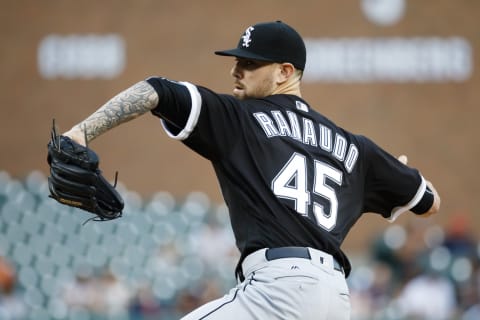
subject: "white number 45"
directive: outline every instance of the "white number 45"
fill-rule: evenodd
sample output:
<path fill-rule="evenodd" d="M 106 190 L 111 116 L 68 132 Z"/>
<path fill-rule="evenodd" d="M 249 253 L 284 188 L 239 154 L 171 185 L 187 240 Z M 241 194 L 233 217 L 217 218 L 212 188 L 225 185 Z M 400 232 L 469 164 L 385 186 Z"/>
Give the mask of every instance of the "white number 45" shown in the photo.
<path fill-rule="evenodd" d="M 308 207 L 311 203 L 307 175 L 306 157 L 295 152 L 289 160 L 272 181 L 272 189 L 275 195 L 280 198 L 294 200 L 296 212 L 308 217 Z M 314 201 L 312 210 L 318 225 L 329 231 L 335 227 L 337 219 L 338 207 L 338 200 L 334 189 L 326 184 L 327 179 L 341 186 L 342 182 L 342 172 L 321 161 L 314 160 L 314 172 L 313 193 L 329 201 L 330 205 L 330 212 L 325 212 L 324 207 L 320 204 Z"/>

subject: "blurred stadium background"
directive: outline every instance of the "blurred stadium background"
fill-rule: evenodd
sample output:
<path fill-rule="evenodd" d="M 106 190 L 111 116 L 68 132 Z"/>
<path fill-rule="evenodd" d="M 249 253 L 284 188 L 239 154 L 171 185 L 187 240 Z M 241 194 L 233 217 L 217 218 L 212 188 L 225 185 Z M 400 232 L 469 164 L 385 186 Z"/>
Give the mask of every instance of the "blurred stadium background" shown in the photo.
<path fill-rule="evenodd" d="M 393 154 L 408 154 L 410 163 L 433 180 L 442 196 L 442 213 L 428 221 L 405 215 L 392 225 L 374 215 L 366 215 L 347 238 L 343 248 L 352 258 L 354 271 L 350 279 L 354 320 L 381 319 L 480 319 L 479 221 L 477 217 L 479 138 L 480 77 L 477 70 L 480 60 L 480 2 L 471 0 L 409 0 L 301 1 L 272 0 L 233 2 L 223 1 L 125 0 L 83 1 L 61 0 L 0 0 L 0 88 L 0 319 L 175 319 L 198 305 L 224 293 L 234 283 L 233 270 L 237 258 L 227 214 L 210 163 L 165 136 L 155 118 L 147 116 L 114 130 L 90 145 L 101 155 L 101 167 L 107 176 L 119 170 L 120 189 L 128 204 L 122 219 L 106 223 L 85 222 L 89 215 L 61 206 L 47 198 L 45 150 L 53 117 L 62 131 L 68 129 L 121 90 L 148 76 L 157 75 L 207 86 L 219 92 L 231 92 L 230 59 L 213 56 L 213 51 L 232 47 L 245 27 L 256 22 L 280 19 L 294 26 L 307 39 L 308 57 L 303 95 L 327 116 L 352 131 L 369 136 Z"/>

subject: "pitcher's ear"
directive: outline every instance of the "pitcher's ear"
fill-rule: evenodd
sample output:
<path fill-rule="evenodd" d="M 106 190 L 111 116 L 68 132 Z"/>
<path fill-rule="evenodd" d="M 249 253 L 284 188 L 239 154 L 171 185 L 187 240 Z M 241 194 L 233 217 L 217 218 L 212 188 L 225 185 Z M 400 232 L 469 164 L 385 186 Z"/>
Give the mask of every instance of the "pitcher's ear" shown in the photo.
<path fill-rule="evenodd" d="M 288 78 L 293 75 L 295 71 L 295 67 L 290 63 L 282 63 L 281 65 L 280 63 L 282 75 Z"/>

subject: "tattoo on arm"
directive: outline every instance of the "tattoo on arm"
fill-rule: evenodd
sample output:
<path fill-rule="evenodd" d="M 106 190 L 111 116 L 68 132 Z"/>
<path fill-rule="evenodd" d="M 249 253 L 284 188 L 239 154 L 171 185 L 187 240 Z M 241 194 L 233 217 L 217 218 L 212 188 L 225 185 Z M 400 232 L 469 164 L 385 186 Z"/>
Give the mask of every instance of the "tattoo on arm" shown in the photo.
<path fill-rule="evenodd" d="M 87 141 L 91 141 L 100 135 L 122 123 L 129 121 L 136 118 L 153 109 L 157 106 L 159 99 L 158 95 L 154 89 L 145 81 L 141 81 L 115 96 L 82 122 L 75 126 L 82 131 L 86 130 Z"/>

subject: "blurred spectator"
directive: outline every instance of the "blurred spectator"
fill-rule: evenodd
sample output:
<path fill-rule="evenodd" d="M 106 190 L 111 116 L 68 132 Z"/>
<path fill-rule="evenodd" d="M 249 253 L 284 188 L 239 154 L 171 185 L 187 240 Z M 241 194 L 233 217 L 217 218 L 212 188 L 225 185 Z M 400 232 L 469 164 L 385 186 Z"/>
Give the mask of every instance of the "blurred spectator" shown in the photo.
<path fill-rule="evenodd" d="M 386 229 L 373 243 L 371 250 L 373 260 L 379 262 L 383 263 L 391 268 L 392 274 L 392 280 L 400 284 L 404 283 L 419 273 L 418 262 L 419 257 L 423 256 L 426 250 L 425 237 L 425 232 L 430 224 L 427 220 L 417 221 L 415 220 L 405 226 L 395 224 Z"/>
<path fill-rule="evenodd" d="M 112 273 L 107 270 L 98 276 L 94 275 L 91 269 L 87 268 L 78 271 L 75 280 L 71 283 L 66 285 L 63 294 L 64 299 L 66 304 L 70 310 L 84 310 L 94 314 L 112 316 L 125 315 L 128 311 L 130 300 L 130 295 L 128 290 Z"/>
<path fill-rule="evenodd" d="M 220 297 L 222 293 L 220 291 L 218 282 L 214 279 L 206 279 L 195 286 L 181 291 L 178 296 L 177 301 L 176 308 L 179 314 L 183 314 L 187 313 L 212 300 Z"/>
<path fill-rule="evenodd" d="M 162 308 L 160 303 L 154 295 L 150 286 L 144 285 L 139 288 L 136 293 L 131 302 L 130 307 L 130 318 L 133 320 L 146 320 L 161 319 L 162 312 Z"/>
<path fill-rule="evenodd" d="M 406 226 L 392 225 L 379 235 L 372 244 L 371 252 L 374 263 L 372 271 L 374 275 L 368 283 L 368 288 L 362 288 L 360 292 L 352 292 L 352 300 L 361 305 L 356 308 L 363 311 L 353 320 L 392 317 L 395 313 L 395 319 L 419 319 L 424 320 L 441 319 L 480 319 L 480 289 L 480 278 L 477 241 L 469 229 L 470 223 L 469 217 L 464 213 L 458 212 L 453 215 L 444 230 L 432 225 L 430 220 L 411 220 Z M 424 301 L 428 296 L 428 304 Z"/>
<path fill-rule="evenodd" d="M 231 259 L 236 262 L 239 254 L 235 244 L 231 229 L 227 228 L 219 222 L 217 217 L 212 214 L 208 216 L 208 221 L 196 232 L 190 236 L 190 240 L 192 247 L 199 255 L 208 267 L 214 267 L 219 264 L 219 259 Z"/>
<path fill-rule="evenodd" d="M 99 276 L 98 276 L 94 284 L 94 290 L 96 297 L 94 301 L 94 310 L 101 314 L 112 316 L 124 315 L 128 312 L 131 296 L 129 291 L 125 284 L 122 283 L 111 271 L 107 269 Z"/>
<path fill-rule="evenodd" d="M 434 273 L 428 272 L 415 277 L 407 283 L 401 292 L 397 300 L 400 313 L 408 319 L 437 320 L 450 320 L 456 311 L 455 286 L 446 278 Z"/>
<path fill-rule="evenodd" d="M 474 281 L 467 281 L 460 285 L 458 289 L 459 303 L 459 309 L 460 313 L 464 313 L 464 317 L 461 319 L 476 319 L 476 320 L 480 319 L 480 297 L 477 283 Z"/>
<path fill-rule="evenodd" d="M 457 283 L 458 301 L 459 314 L 462 314 L 461 320 L 474 320 L 480 319 L 480 264 L 478 259 L 471 258 L 473 269 L 470 276 L 467 280 Z"/>
<path fill-rule="evenodd" d="M 201 305 L 200 300 L 200 298 L 194 290 L 191 290 L 187 288 L 180 291 L 177 298 L 175 308 L 179 316 L 187 313 L 197 308 Z"/>
<path fill-rule="evenodd" d="M 476 239 L 474 239 L 473 234 L 470 229 L 471 222 L 469 215 L 462 211 L 458 211 L 452 214 L 446 226 L 446 233 L 444 243 L 443 245 L 455 256 L 476 257 L 477 251 Z"/>
<path fill-rule="evenodd" d="M 77 272 L 74 280 L 70 283 L 65 283 L 62 296 L 65 303 L 69 309 L 82 309 L 87 310 L 91 308 L 92 302 L 94 295 L 94 291 L 92 270 L 89 268 L 80 268 Z"/>
<path fill-rule="evenodd" d="M 370 320 L 377 317 L 389 304 L 395 288 L 395 282 L 392 277 L 393 273 L 389 265 L 382 262 L 375 262 L 370 266 L 358 266 L 349 278 L 350 284 L 350 292 L 352 308 L 352 319 L 357 320 Z"/>
<path fill-rule="evenodd" d="M 394 285 L 392 277 L 392 272 L 390 268 L 386 265 L 381 263 L 377 263 L 374 267 L 374 274 L 373 281 L 368 291 L 370 296 L 372 310 L 380 310 L 386 307 L 390 299 L 393 294 L 394 289 Z"/>
<path fill-rule="evenodd" d="M 0 319 L 5 320 L 23 320 L 26 314 L 26 307 L 23 301 L 18 294 L 16 290 L 16 275 L 15 271 L 13 267 L 5 258 L 0 256 Z"/>
<path fill-rule="evenodd" d="M 14 269 L 11 265 L 4 257 L 0 256 L 0 289 L 2 294 L 9 293 L 13 291 L 15 287 L 16 277 Z"/>

